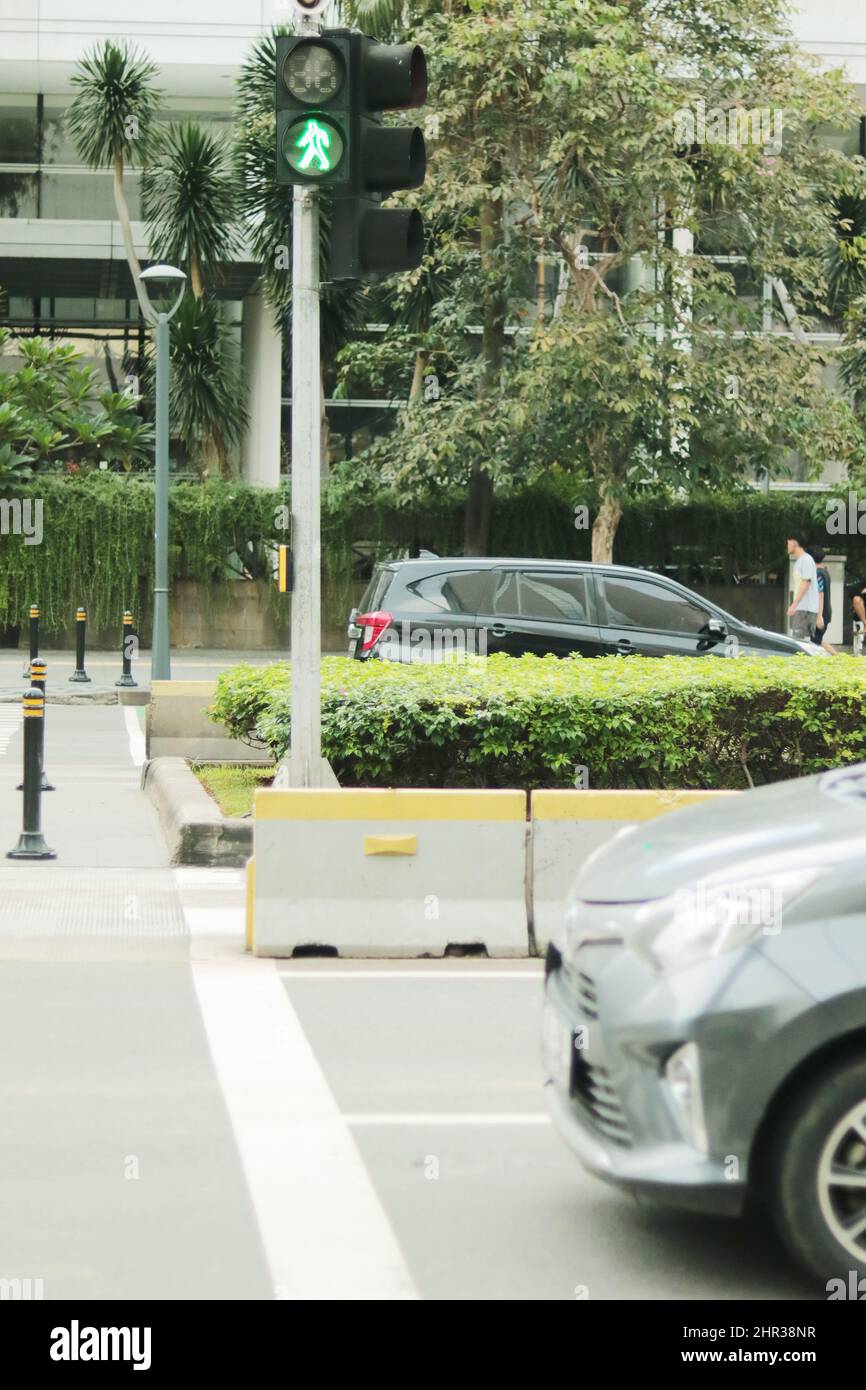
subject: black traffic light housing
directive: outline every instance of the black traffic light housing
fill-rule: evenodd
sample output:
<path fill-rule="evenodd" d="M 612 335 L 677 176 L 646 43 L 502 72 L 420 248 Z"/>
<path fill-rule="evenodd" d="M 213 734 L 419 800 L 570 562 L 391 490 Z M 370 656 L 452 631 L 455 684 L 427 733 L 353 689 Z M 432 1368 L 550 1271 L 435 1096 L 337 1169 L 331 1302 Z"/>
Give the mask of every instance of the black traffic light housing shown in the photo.
<path fill-rule="evenodd" d="M 383 125 L 384 112 L 415 109 L 425 104 L 427 96 L 427 65 L 423 50 L 416 44 L 385 44 L 353 31 L 352 40 L 354 57 L 352 106 L 355 147 L 352 194 L 334 199 L 331 232 L 330 280 L 365 279 L 416 268 L 422 261 L 424 246 L 423 219 L 415 209 L 385 209 L 380 206 L 382 199 L 395 191 L 421 187 L 426 173 L 426 151 L 423 133 L 417 127 Z"/>
<path fill-rule="evenodd" d="M 393 192 L 421 187 L 426 173 L 426 151 L 423 133 L 418 127 L 388 126 L 381 121 L 384 112 L 414 109 L 425 104 L 427 93 L 427 66 L 423 50 L 416 44 L 383 44 L 353 29 L 326 29 L 317 34 L 276 38 L 277 183 L 325 187 L 333 195 L 329 280 L 364 279 L 414 268 L 421 264 L 424 247 L 423 221 L 417 209 L 381 209 L 382 199 Z"/>

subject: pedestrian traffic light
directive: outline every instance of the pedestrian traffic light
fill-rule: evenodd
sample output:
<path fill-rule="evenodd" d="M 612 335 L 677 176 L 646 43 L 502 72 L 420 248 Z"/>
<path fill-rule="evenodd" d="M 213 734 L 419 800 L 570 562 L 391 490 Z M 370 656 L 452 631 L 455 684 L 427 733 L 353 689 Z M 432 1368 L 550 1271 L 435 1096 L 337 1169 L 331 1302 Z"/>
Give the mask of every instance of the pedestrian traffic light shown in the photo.
<path fill-rule="evenodd" d="M 417 209 L 382 209 L 382 199 L 395 191 L 419 188 L 426 175 L 426 152 L 423 134 L 418 127 L 383 125 L 383 113 L 422 107 L 427 99 L 427 66 L 423 50 L 415 44 L 385 45 L 363 34 L 351 32 L 351 189 L 335 191 L 331 228 L 330 280 L 363 279 L 416 268 L 421 263 L 424 246 L 423 220 Z M 325 31 L 337 35 L 342 31 Z"/>
<path fill-rule="evenodd" d="M 278 36 L 276 40 L 277 183 L 281 185 L 299 184 L 349 188 L 352 174 L 350 139 L 351 113 L 351 85 L 350 76 L 351 46 L 348 30 L 329 35 Z"/>
<path fill-rule="evenodd" d="M 380 204 L 390 193 L 421 187 L 427 170 L 424 136 L 418 127 L 383 125 L 384 113 L 423 107 L 427 96 L 427 66 L 423 50 L 415 44 L 383 44 L 353 29 L 325 29 L 316 34 L 281 36 L 276 39 L 277 180 L 278 184 L 317 186 L 332 192 L 330 280 L 363 279 L 415 268 L 421 263 L 424 246 L 423 221 L 416 209 L 383 209 Z"/>

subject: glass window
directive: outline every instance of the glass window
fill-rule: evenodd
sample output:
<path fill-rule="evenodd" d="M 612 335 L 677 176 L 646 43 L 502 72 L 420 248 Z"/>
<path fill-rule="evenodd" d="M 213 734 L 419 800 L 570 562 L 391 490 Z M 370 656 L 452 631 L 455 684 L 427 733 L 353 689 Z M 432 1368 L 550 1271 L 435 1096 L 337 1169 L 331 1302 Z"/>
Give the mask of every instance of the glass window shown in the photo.
<path fill-rule="evenodd" d="M 71 102 L 71 98 L 64 99 L 56 96 L 46 96 L 43 105 L 43 145 L 42 160 L 44 165 L 82 165 L 82 160 L 65 126 L 65 113 Z"/>
<path fill-rule="evenodd" d="M 36 164 L 38 159 L 37 105 L 36 96 L 0 95 L 0 163 L 23 163 Z"/>
<path fill-rule="evenodd" d="M 546 572 L 525 572 L 520 575 L 520 613 L 525 618 L 553 621 L 589 623 L 589 613 L 585 573 L 561 574 Z"/>
<path fill-rule="evenodd" d="M 648 580 L 616 578 L 606 576 L 601 580 L 608 614 L 608 623 L 612 625 L 698 635 L 706 626 L 709 615 L 705 610 L 672 590 Z"/>
<path fill-rule="evenodd" d="M 508 617 L 516 617 L 520 615 L 518 588 L 518 576 L 516 571 L 499 572 L 497 585 L 493 599 L 493 616 Z"/>
<path fill-rule="evenodd" d="M 481 609 L 486 609 L 489 604 L 493 582 L 492 577 L 493 571 L 479 571 L 452 572 L 429 576 L 407 584 L 407 599 L 401 606 L 420 614 L 442 612 L 474 616 Z"/>
<path fill-rule="evenodd" d="M 394 577 L 393 571 L 384 567 L 377 567 L 359 604 L 359 612 L 365 613 L 379 610 L 386 593 L 392 582 Z"/>
<path fill-rule="evenodd" d="M 92 171 L 43 173 L 42 196 L 42 217 L 49 219 L 94 220 L 116 220 L 117 216 L 113 193 L 113 182 L 111 176 Z M 124 189 L 131 219 L 140 220 L 139 176 L 126 173 L 124 180 Z"/>
<path fill-rule="evenodd" d="M 0 172 L 0 217 L 9 218 L 35 218 L 37 214 L 37 175 Z"/>

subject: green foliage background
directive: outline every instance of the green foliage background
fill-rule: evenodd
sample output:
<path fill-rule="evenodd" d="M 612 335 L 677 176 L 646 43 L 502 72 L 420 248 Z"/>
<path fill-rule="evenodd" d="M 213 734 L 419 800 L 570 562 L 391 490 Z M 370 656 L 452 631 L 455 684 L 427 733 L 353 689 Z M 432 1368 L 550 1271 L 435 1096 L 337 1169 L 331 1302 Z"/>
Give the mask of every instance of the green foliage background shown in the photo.
<path fill-rule="evenodd" d="M 43 544 L 27 547 L 22 536 L 0 534 L 0 630 L 22 622 L 31 601 L 41 604 L 45 632 L 64 630 L 79 602 L 87 606 L 92 628 L 114 627 L 126 606 L 146 620 L 152 583 L 153 484 L 149 479 L 94 472 L 78 479 L 45 476 L 2 493 L 4 497 L 43 499 Z M 826 537 L 825 525 L 828 495 L 764 495 L 752 493 L 684 502 L 649 496 L 625 510 L 614 555 L 619 563 L 657 567 L 683 559 L 717 562 L 727 578 L 783 566 L 786 534 L 799 527 L 832 550 L 847 551 L 850 571 L 866 575 L 866 536 Z M 251 578 L 269 575 L 268 552 L 288 535 L 278 527 L 288 495 L 215 479 L 202 483 L 173 483 L 170 493 L 171 578 L 206 582 L 214 604 L 226 596 L 228 581 L 243 569 Z M 401 506 L 392 493 L 371 497 L 333 486 L 323 498 L 323 550 L 329 623 L 342 625 L 359 585 L 359 547 L 381 558 L 399 557 L 421 546 L 443 555 L 461 552 L 463 529 L 462 499 L 447 494 L 424 506 Z M 569 480 L 552 476 L 546 483 L 514 491 L 498 500 L 494 514 L 492 554 L 588 559 L 591 533 L 574 528 L 574 506 L 591 504 Z"/>
<path fill-rule="evenodd" d="M 573 787 L 575 766 L 586 765 L 593 788 L 741 788 L 811 773 L 863 758 L 866 737 L 862 712 L 866 681 L 866 662 L 850 657 L 825 659 L 805 657 L 761 659 L 609 658 L 594 660 L 498 656 L 428 667 L 327 657 L 323 664 L 323 749 L 343 786 Z M 211 716 L 238 737 L 264 742 L 277 760 L 285 754 L 290 735 L 291 668 L 283 664 L 268 668 L 236 667 L 221 676 Z"/>

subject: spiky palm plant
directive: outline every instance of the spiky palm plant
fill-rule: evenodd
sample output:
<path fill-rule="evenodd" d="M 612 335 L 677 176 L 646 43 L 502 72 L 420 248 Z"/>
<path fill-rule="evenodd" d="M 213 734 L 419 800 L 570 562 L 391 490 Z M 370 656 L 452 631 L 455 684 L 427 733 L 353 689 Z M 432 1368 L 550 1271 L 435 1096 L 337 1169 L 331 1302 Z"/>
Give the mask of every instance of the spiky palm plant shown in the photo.
<path fill-rule="evenodd" d="M 866 291 L 866 199 L 855 193 L 844 193 L 837 200 L 833 212 L 834 241 L 825 261 L 829 305 L 842 316 L 854 300 Z"/>
<path fill-rule="evenodd" d="M 196 299 L 204 297 L 206 280 L 214 281 L 221 264 L 231 259 L 238 246 L 237 225 L 238 205 L 237 188 L 229 147 L 221 138 L 193 121 L 170 125 L 155 144 L 151 166 L 145 171 L 142 183 L 142 205 L 151 246 L 159 246 L 161 259 L 187 266 L 192 292 Z"/>
<path fill-rule="evenodd" d="M 145 316 L 150 318 L 150 307 L 146 289 L 140 279 L 140 268 L 133 242 L 128 208 L 123 187 L 124 167 L 129 162 L 145 164 L 154 145 L 156 115 L 161 103 L 161 94 L 153 84 L 157 66 L 129 44 L 106 40 L 87 53 L 79 62 L 70 81 L 77 93 L 66 115 L 66 126 L 80 156 L 90 168 L 112 168 L 114 198 L 128 262 L 140 306 Z"/>
<path fill-rule="evenodd" d="M 345 19 L 351 24 L 376 37 L 388 37 L 399 24 L 409 22 L 412 11 L 421 8 L 418 3 L 409 4 L 404 0 L 341 0 L 341 10 Z"/>
<path fill-rule="evenodd" d="M 239 388 L 240 368 L 230 335 L 222 320 L 218 303 L 210 297 L 198 300 L 189 295 L 182 302 L 172 322 L 171 347 L 171 415 L 175 428 L 191 453 L 199 458 L 203 472 L 229 474 L 229 450 L 240 442 L 248 421 L 248 414 Z"/>

